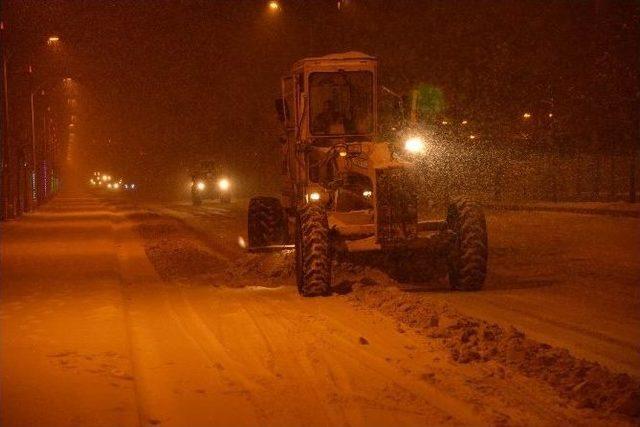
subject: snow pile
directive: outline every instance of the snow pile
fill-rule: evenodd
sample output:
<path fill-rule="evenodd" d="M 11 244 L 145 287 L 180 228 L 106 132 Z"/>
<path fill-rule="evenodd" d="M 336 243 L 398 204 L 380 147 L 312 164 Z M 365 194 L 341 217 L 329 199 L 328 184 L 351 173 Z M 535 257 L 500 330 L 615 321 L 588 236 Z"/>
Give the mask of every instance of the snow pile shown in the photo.
<path fill-rule="evenodd" d="M 295 276 L 295 253 L 292 249 L 270 253 L 266 253 L 256 254 L 248 253 L 242 256 L 226 269 L 226 274 L 229 279 L 236 282 L 247 284 L 250 282 L 260 281 L 261 285 L 280 285 L 284 282 L 291 282 Z"/>
<path fill-rule="evenodd" d="M 423 332 L 428 336 L 440 340 L 449 351 L 453 360 L 459 363 L 478 363 L 494 361 L 528 376 L 545 382 L 558 391 L 560 395 L 575 402 L 576 406 L 621 414 L 636 418 L 640 417 L 640 380 L 625 374 L 616 374 L 598 364 L 575 358 L 567 350 L 556 348 L 530 339 L 522 332 L 512 327 L 506 329 L 498 325 L 461 315 L 445 304 L 436 304 L 424 296 L 403 292 L 395 287 L 371 286 L 372 280 L 366 276 L 354 285 L 349 299 L 356 304 L 375 309 Z"/>
<path fill-rule="evenodd" d="M 294 277 L 294 251 L 286 251 L 263 254 L 244 254 L 230 262 L 204 243 L 198 234 L 179 220 L 148 212 L 127 215 L 128 219 L 138 222 L 138 229 L 143 238 L 146 254 L 161 277 L 168 281 L 182 281 L 187 278 L 191 283 L 222 284 L 226 286 L 239 287 L 259 284 L 261 286 L 280 286 Z"/>
<path fill-rule="evenodd" d="M 175 280 L 187 278 L 202 277 L 219 273 L 226 267 L 227 263 L 192 235 L 188 230 L 177 221 L 150 214 L 149 215 L 138 217 L 142 220 L 138 226 L 145 243 L 145 252 L 159 274 L 164 280 Z"/>

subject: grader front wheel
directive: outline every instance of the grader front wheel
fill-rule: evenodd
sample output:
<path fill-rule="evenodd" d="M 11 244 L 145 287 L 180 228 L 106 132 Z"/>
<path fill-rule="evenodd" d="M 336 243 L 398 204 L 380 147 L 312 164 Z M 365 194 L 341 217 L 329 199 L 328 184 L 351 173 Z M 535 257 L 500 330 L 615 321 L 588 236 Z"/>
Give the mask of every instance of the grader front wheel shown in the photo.
<path fill-rule="evenodd" d="M 308 205 L 300 210 L 296 218 L 296 240 L 295 244 L 296 254 L 296 273 L 298 289 L 300 294 L 307 297 L 328 295 L 331 291 L 331 256 L 327 215 L 325 209 L 316 205 Z"/>
<path fill-rule="evenodd" d="M 455 232 L 456 236 L 449 258 L 449 280 L 452 288 L 457 290 L 470 291 L 481 289 L 484 283 L 487 271 L 488 245 L 485 216 L 481 208 L 477 204 L 463 198 L 453 199 L 448 209 L 447 218 L 448 227 Z"/>
<path fill-rule="evenodd" d="M 250 200 L 248 212 L 248 238 L 250 247 L 261 247 L 286 243 L 288 234 L 285 215 L 279 199 L 272 197 L 255 197 Z"/>

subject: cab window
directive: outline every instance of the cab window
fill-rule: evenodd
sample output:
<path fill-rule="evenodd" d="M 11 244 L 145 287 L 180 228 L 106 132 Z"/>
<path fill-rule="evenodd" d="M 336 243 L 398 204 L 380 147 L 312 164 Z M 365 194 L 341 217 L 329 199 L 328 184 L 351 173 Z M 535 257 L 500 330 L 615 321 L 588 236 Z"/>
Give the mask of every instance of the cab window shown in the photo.
<path fill-rule="evenodd" d="M 347 72 L 320 72 L 312 73 L 309 78 L 311 133 L 316 136 L 351 135 L 365 135 L 373 132 L 373 80 L 372 73 L 367 71 Z"/>

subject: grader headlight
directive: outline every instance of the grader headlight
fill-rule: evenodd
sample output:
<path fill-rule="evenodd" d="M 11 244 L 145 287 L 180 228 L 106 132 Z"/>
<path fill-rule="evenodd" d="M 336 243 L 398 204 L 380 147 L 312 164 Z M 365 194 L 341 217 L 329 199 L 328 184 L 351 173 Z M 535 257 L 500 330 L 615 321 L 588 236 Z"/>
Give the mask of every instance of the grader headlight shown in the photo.
<path fill-rule="evenodd" d="M 424 154 L 426 150 L 426 141 L 421 137 L 415 136 L 407 139 L 404 144 L 404 148 L 408 153 L 416 155 Z"/>
<path fill-rule="evenodd" d="M 228 191 L 230 187 L 230 182 L 227 178 L 223 178 L 218 181 L 218 188 L 222 191 Z"/>
<path fill-rule="evenodd" d="M 324 191 L 324 189 L 314 186 L 307 189 L 305 196 L 305 201 L 308 203 L 324 204 L 328 202 L 329 195 Z"/>
<path fill-rule="evenodd" d="M 196 184 L 196 189 L 199 191 L 204 191 L 206 187 L 205 183 L 202 181 L 198 181 Z"/>

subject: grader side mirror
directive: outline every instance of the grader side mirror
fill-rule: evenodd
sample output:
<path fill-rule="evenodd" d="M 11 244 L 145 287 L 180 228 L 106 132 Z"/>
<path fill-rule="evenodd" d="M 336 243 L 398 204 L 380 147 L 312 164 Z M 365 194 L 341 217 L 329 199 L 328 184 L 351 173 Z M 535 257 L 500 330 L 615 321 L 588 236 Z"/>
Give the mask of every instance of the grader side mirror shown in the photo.
<path fill-rule="evenodd" d="M 275 106 L 279 119 L 282 123 L 285 123 L 286 119 L 289 115 L 288 107 L 284 98 L 277 98 L 275 101 Z"/>

